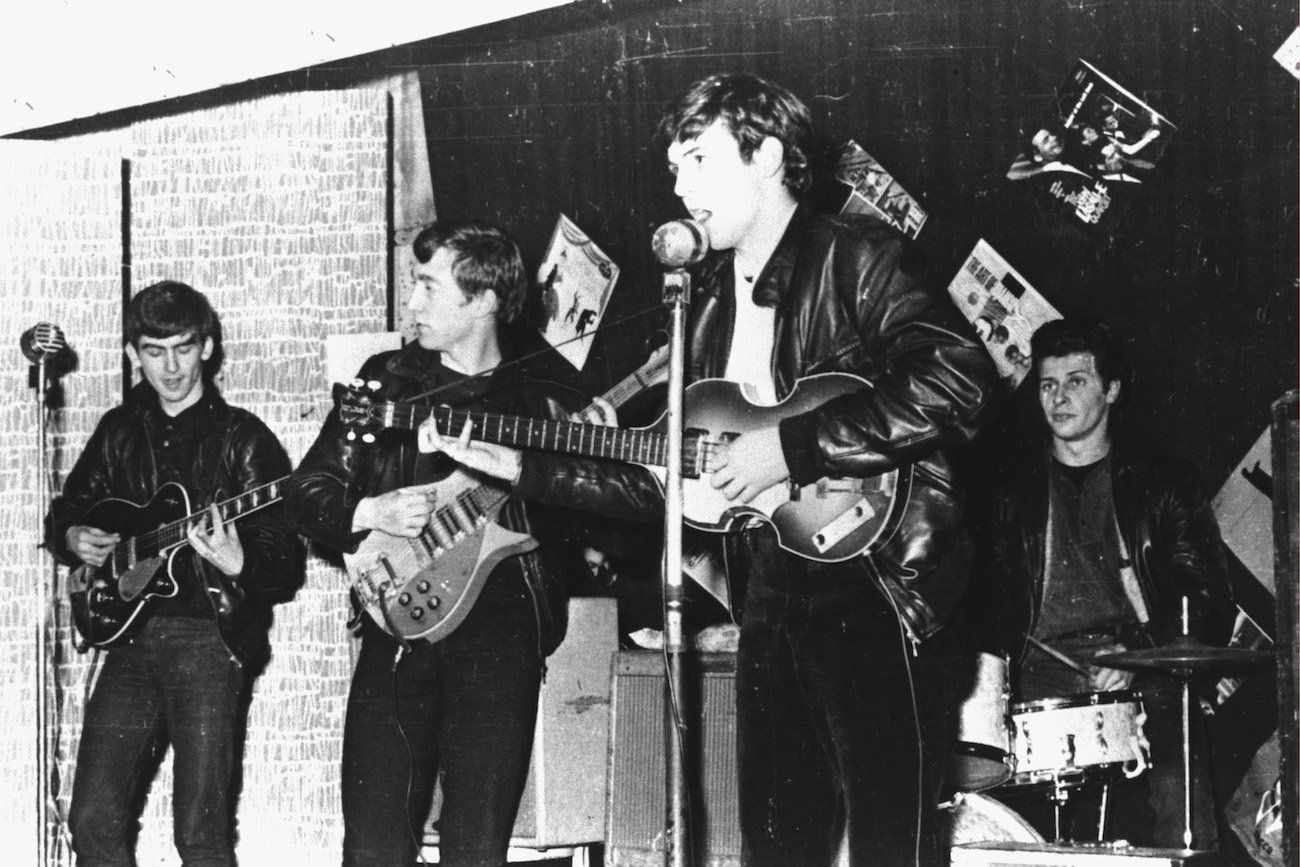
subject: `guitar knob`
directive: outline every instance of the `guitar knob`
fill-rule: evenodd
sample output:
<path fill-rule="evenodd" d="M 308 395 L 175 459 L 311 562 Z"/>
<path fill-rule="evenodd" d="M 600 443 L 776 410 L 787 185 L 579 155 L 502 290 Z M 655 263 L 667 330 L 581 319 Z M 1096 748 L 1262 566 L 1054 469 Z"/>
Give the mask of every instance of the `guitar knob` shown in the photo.
<path fill-rule="evenodd" d="M 440 601 L 439 597 L 434 596 L 430 596 L 427 601 L 428 607 L 432 610 L 437 609 L 440 605 Z"/>
<path fill-rule="evenodd" d="M 410 611 L 410 617 L 414 620 L 418 621 L 422 619 L 425 613 L 423 609 L 417 606 Z"/>
<path fill-rule="evenodd" d="M 427 593 L 431 587 L 430 583 L 426 580 L 421 580 L 416 585 L 418 592 L 423 593 Z"/>
<path fill-rule="evenodd" d="M 412 600 L 411 594 L 403 592 L 398 596 L 398 601 L 402 606 L 406 606 L 410 604 Z"/>

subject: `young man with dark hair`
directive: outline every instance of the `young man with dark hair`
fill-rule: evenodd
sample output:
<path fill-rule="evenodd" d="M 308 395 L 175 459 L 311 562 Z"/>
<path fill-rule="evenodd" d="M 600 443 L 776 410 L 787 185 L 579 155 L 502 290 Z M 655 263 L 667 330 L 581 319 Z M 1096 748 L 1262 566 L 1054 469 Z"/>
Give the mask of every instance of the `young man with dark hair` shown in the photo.
<path fill-rule="evenodd" d="M 952 701 L 946 680 L 961 644 L 945 625 L 966 584 L 961 543 L 964 494 L 949 452 L 970 440 L 987 413 L 996 377 L 985 352 L 955 308 L 913 268 L 902 239 L 880 220 L 815 215 L 799 198 L 809 183 L 810 116 L 805 104 L 782 86 L 742 73 L 699 80 L 668 107 L 659 126 L 678 198 L 707 231 L 713 252 L 699 267 L 690 315 L 690 378 L 720 377 L 749 384 L 769 403 L 788 396 L 802 376 L 832 371 L 855 374 L 870 383 L 770 427 L 746 432 L 727 446 L 710 482 L 739 506 L 776 484 L 809 485 L 824 477 L 865 478 L 913 467 L 907 504 L 896 532 L 876 550 L 840 563 L 813 562 L 781 549 L 770 527 L 750 528 L 729 540 L 728 563 L 748 575 L 736 675 L 742 858 L 749 865 L 830 864 L 847 827 L 847 850 L 854 865 L 943 861 L 935 812 Z"/>
<path fill-rule="evenodd" d="M 1071 318 L 1044 323 L 1032 337 L 1033 380 L 1052 443 L 1042 456 L 1031 456 L 997 489 L 975 578 L 982 622 L 993 648 L 1011 655 L 1018 702 L 1139 688 L 1145 706 L 1153 766 L 1132 785 L 1119 781 L 1112 832 L 1137 844 L 1182 847 L 1181 705 L 1174 680 L 1095 666 L 1090 660 L 1099 655 L 1166 644 L 1181 632 L 1182 599 L 1189 599 L 1193 634 L 1218 644 L 1227 639 L 1234 613 L 1218 526 L 1191 465 L 1115 439 L 1115 414 L 1126 398 L 1131 377 L 1123 345 L 1107 325 L 1092 319 Z M 1200 773 L 1195 780 L 1197 841 L 1204 847 L 1214 842 L 1214 821 L 1207 780 Z M 1062 833 L 1083 839 L 1096 838 L 1097 812 L 1078 811 L 1080 826 Z M 1153 816 L 1142 803 L 1148 791 Z"/>
<path fill-rule="evenodd" d="M 368 613 L 359 614 L 361 646 L 349 696 L 343 750 L 344 864 L 359 867 L 407 867 L 415 861 L 436 779 L 444 796 L 438 824 L 440 864 L 489 865 L 503 864 L 527 774 L 543 663 L 564 637 L 567 615 L 562 532 L 553 515 L 534 511 L 512 495 L 497 518 L 506 528 L 538 537 L 539 549 L 504 559 L 493 568 L 464 620 L 439 641 L 397 639 Z M 540 418 L 584 403 L 579 395 L 529 377 L 507 354 L 499 329 L 519 309 L 528 285 L 517 244 L 499 228 L 473 220 L 429 225 L 414 241 L 416 287 L 408 302 L 418 339 L 402 349 L 373 356 L 363 366 L 358 378 L 376 383 L 380 400 Z M 287 495 L 302 533 L 331 549 L 353 552 L 373 531 L 411 540 L 421 535 L 437 502 L 435 487 L 457 467 L 423 432 L 392 429 L 377 432 L 373 443 L 352 437 L 336 413 L 332 414 L 289 484 Z M 529 465 L 565 491 L 565 503 L 632 517 L 648 511 L 655 481 L 639 467 L 537 456 Z"/>
<path fill-rule="evenodd" d="M 282 479 L 291 465 L 277 438 L 252 413 L 226 405 L 213 382 L 221 357 L 219 320 L 205 297 L 186 284 L 167 280 L 142 290 L 130 301 L 125 320 L 126 354 L 143 376 L 123 404 L 104 415 L 55 500 L 47 524 L 47 545 L 64 565 L 99 568 L 122 540 L 121 534 L 90 523 L 92 507 L 110 497 L 144 505 L 170 482 L 185 489 L 189 505 L 174 520 L 207 506 L 205 517 L 189 526 L 185 545 L 164 565 L 179 587 L 173 596 L 148 600 L 110 651 L 87 707 L 77 758 L 69 819 L 73 847 L 83 865 L 130 864 L 142 777 L 153 770 L 152 757 L 165 738 L 174 756 L 173 818 L 175 843 L 184 864 L 234 865 L 234 811 L 249 693 L 254 677 L 268 657 L 272 603 L 289 597 L 302 581 L 302 552 L 295 535 L 270 507 L 235 522 L 224 517 L 216 504 Z"/>

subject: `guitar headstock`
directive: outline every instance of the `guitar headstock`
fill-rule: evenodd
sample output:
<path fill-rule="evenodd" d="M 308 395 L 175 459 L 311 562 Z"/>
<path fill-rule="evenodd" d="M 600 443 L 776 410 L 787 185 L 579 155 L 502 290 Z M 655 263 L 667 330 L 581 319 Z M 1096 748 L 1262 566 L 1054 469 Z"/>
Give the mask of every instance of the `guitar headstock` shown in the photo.
<path fill-rule="evenodd" d="M 333 388 L 333 398 L 338 410 L 340 420 L 348 429 L 347 439 L 355 440 L 359 434 L 364 442 L 373 443 L 375 439 L 375 432 L 384 427 L 380 414 L 382 401 L 378 397 L 379 382 L 374 381 L 366 382 L 355 378 L 349 383 L 336 383 Z"/>

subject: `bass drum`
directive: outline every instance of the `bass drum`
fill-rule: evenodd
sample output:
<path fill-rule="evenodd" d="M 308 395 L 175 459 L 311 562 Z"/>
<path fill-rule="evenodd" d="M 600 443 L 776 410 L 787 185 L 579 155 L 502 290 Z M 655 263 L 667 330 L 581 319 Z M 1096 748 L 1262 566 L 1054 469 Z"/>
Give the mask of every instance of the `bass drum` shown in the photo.
<path fill-rule="evenodd" d="M 940 816 L 949 846 L 986 842 L 1044 843 L 1046 839 L 1018 814 L 1000 802 L 982 794 L 961 793 L 956 795 L 953 800 L 941 806 Z"/>

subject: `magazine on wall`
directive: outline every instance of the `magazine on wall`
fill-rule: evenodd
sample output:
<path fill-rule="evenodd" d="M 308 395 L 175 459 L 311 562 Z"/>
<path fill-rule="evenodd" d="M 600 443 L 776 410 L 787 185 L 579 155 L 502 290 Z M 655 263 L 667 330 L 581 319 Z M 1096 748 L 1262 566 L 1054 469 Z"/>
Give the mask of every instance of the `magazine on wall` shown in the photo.
<path fill-rule="evenodd" d="M 1061 318 L 1060 314 L 999 254 L 982 238 L 975 245 L 970 255 L 949 285 L 948 290 L 955 304 L 974 326 L 978 335 L 993 359 L 1000 377 L 1013 390 L 1031 371 L 1030 338 L 1041 323 Z"/>
<path fill-rule="evenodd" d="M 849 187 L 849 193 L 839 213 L 868 213 L 882 218 L 909 238 L 916 238 L 928 217 L 917 201 L 901 187 L 880 163 L 855 142 L 851 140 L 841 150 L 836 166 L 835 179 Z"/>
<path fill-rule="evenodd" d="M 1069 218 L 1087 225 L 1105 225 L 1111 221 L 1119 203 L 1136 195 L 1167 147 L 1177 128 L 1150 106 L 1084 60 L 1080 60 L 1058 90 L 1054 102 L 1036 124 L 1030 126 L 1024 142 L 1006 175 L 1012 180 L 1037 186 Z"/>
<path fill-rule="evenodd" d="M 577 369 L 582 370 L 619 274 L 619 267 L 602 251 L 566 216 L 561 213 L 536 279 L 541 288 L 542 334 L 557 351 Z"/>

